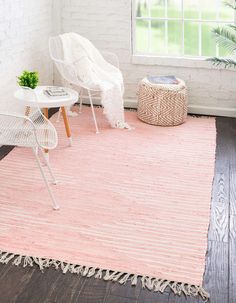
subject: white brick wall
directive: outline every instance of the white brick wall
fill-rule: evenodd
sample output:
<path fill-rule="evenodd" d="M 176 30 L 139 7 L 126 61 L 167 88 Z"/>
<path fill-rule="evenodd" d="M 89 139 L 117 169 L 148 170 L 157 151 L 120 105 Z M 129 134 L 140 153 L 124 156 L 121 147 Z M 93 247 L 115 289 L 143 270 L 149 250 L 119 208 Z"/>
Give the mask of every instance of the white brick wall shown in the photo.
<path fill-rule="evenodd" d="M 136 92 L 138 81 L 148 74 L 173 74 L 185 80 L 189 88 L 190 100 L 190 108 L 192 112 L 232 115 L 236 116 L 236 72 L 223 70 L 190 68 L 163 66 L 135 65 L 131 63 L 132 56 L 131 45 L 131 0 L 103 0 L 99 1 L 95 0 L 62 0 L 62 23 L 61 27 L 63 32 L 73 31 L 85 36 L 91 40 L 98 48 L 113 51 L 118 54 L 121 64 L 121 68 L 125 77 L 126 95 L 126 99 L 135 99 Z"/>
<path fill-rule="evenodd" d="M 17 86 L 16 81 L 16 76 L 20 74 L 24 69 L 35 70 L 39 71 L 41 83 L 51 84 L 53 79 L 52 66 L 48 54 L 48 38 L 53 29 L 52 18 L 52 10 L 53 0 L 0 0 L 0 110 L 6 109 L 9 107 L 14 107 L 16 103 L 12 95 Z"/>

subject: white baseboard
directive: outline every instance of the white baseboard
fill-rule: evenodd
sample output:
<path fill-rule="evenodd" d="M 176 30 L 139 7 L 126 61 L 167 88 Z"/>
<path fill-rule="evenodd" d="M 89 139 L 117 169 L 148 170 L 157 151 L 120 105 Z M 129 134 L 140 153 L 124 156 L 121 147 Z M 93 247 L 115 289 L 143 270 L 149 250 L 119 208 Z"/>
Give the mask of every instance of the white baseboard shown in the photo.
<path fill-rule="evenodd" d="M 236 108 L 218 107 L 212 107 L 196 105 L 189 105 L 188 108 L 188 112 L 192 114 L 208 115 L 213 116 L 217 116 L 232 117 L 236 117 Z"/>
<path fill-rule="evenodd" d="M 215 116 L 236 117 L 236 108 L 218 107 L 213 107 L 198 105 L 190 104 L 188 107 L 188 111 L 191 115 L 192 114 L 206 115 Z M 131 99 L 125 99 L 125 101 L 124 103 L 126 108 L 137 108 L 137 100 Z M 93 99 L 95 105 L 101 105 L 100 99 L 96 98 Z M 86 100 L 82 101 L 86 104 L 89 104 L 89 100 L 84 99 Z"/>
<path fill-rule="evenodd" d="M 124 103 L 126 108 L 137 108 L 137 101 L 130 99 L 126 99 Z M 93 104 L 96 105 L 101 105 L 101 101 L 100 98 L 98 98 L 94 97 L 93 100 Z M 89 99 L 84 98 L 83 101 L 84 104 L 90 104 Z"/>

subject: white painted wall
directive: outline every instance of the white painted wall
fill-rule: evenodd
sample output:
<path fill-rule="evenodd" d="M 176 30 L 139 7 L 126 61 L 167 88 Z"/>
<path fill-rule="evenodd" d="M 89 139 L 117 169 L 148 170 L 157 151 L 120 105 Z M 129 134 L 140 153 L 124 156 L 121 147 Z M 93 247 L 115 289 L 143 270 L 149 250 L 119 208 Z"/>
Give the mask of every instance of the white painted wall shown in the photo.
<path fill-rule="evenodd" d="M 62 21 L 61 28 L 62 32 L 74 31 L 89 38 L 98 48 L 113 51 L 118 54 L 121 64 L 121 68 L 125 78 L 126 94 L 126 99 L 136 99 L 137 84 L 142 78 L 148 74 L 173 74 L 185 80 L 189 88 L 190 110 L 192 112 L 206 114 L 216 114 L 236 116 L 236 71 L 230 71 L 200 68 L 190 68 L 174 66 L 148 65 L 149 64 L 137 65 L 132 63 L 131 28 L 132 24 L 131 19 L 131 0 L 61 0 L 62 8 Z"/>
<path fill-rule="evenodd" d="M 17 104 L 13 97 L 13 93 L 17 86 L 16 81 L 16 76 L 20 74 L 24 69 L 35 70 L 39 71 L 40 75 L 41 84 L 51 84 L 53 80 L 52 64 L 48 54 L 48 39 L 53 30 L 52 11 L 53 0 L 0 0 L 0 110 L 7 109 L 13 107 Z"/>

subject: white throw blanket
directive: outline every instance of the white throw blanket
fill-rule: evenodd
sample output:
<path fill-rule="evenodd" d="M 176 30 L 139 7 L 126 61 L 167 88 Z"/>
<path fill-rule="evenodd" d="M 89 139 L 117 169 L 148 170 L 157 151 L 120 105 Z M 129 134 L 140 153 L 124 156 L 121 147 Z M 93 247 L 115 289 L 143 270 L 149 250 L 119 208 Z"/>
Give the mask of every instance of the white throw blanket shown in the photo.
<path fill-rule="evenodd" d="M 75 65 L 77 73 L 78 79 L 82 81 L 88 88 L 101 91 L 102 103 L 106 116 L 112 127 L 121 128 L 129 128 L 129 127 L 124 118 L 124 103 L 123 99 L 124 87 L 122 74 L 119 69 L 105 61 L 103 57 L 100 53 L 89 40 L 75 33 L 67 33 L 60 36 L 62 41 L 64 53 L 64 60 Z"/>

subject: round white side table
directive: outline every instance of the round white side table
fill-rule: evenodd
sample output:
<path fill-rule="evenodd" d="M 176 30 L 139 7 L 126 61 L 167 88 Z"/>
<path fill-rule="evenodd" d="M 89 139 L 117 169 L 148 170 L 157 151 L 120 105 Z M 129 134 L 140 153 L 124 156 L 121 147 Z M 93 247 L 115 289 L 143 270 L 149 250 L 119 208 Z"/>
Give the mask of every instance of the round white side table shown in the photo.
<path fill-rule="evenodd" d="M 14 96 L 26 107 L 25 112 L 26 116 L 30 115 L 30 108 L 32 107 L 39 106 L 43 111 L 47 119 L 48 117 L 48 108 L 55 108 L 59 107 L 61 110 L 64 122 L 66 133 L 71 146 L 72 144 L 72 138 L 71 131 L 67 116 L 65 107 L 70 106 L 76 103 L 79 99 L 79 95 L 76 91 L 69 88 L 63 87 L 63 89 L 69 94 L 66 96 L 55 96 L 51 97 L 44 93 L 46 89 L 54 86 L 39 86 L 34 90 L 37 95 L 37 101 L 33 94 L 25 96 L 26 95 L 23 89 L 19 89 L 15 92 Z"/>

